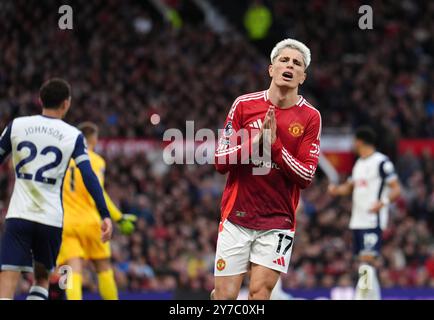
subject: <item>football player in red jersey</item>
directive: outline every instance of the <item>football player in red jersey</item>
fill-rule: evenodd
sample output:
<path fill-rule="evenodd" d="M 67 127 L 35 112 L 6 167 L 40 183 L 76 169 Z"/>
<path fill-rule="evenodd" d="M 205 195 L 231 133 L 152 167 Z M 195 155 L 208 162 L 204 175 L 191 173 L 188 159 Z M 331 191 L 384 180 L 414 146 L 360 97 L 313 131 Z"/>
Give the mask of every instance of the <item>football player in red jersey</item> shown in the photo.
<path fill-rule="evenodd" d="M 236 299 L 245 274 L 250 270 L 249 299 L 269 299 L 281 272 L 287 272 L 294 240 L 295 222 L 295 212 L 300 198 L 300 190 L 305 188 L 311 183 L 318 164 L 320 143 L 321 119 L 320 112 L 307 102 L 297 91 L 306 79 L 306 70 L 310 63 L 310 50 L 302 43 L 293 39 L 285 39 L 277 44 L 271 53 L 271 63 L 269 67 L 270 86 L 267 90 L 240 96 L 234 101 L 226 120 L 224 130 L 215 154 L 215 167 L 222 174 L 228 173 L 226 186 L 222 196 L 221 215 L 215 262 L 215 288 L 210 296 L 214 299 Z M 268 146 L 269 161 L 255 161 L 255 148 L 260 145 Z M 250 139 L 240 142 L 238 132 L 248 132 Z M 267 174 L 255 174 L 254 169 L 260 167 L 268 168 Z"/>

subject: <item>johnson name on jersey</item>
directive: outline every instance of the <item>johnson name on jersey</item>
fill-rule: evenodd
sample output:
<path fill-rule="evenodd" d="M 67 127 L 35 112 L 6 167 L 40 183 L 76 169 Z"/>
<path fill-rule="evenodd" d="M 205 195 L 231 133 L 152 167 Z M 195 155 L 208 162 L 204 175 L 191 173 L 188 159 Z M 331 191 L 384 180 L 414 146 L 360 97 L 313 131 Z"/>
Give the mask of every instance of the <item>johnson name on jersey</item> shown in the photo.
<path fill-rule="evenodd" d="M 20 218 L 56 227 L 62 227 L 63 220 L 62 188 L 65 172 L 71 157 L 78 163 L 89 160 L 83 136 L 79 130 L 61 120 L 40 115 L 15 118 L 3 132 L 0 142 L 0 162 L 11 152 L 16 179 L 6 218 Z"/>

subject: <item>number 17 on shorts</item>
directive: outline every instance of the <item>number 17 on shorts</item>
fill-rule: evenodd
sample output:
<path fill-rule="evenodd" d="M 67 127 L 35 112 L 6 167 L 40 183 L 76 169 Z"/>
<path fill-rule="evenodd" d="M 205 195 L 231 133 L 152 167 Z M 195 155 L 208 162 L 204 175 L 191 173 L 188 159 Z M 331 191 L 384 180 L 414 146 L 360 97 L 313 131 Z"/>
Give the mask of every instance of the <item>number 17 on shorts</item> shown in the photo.
<path fill-rule="evenodd" d="M 250 263 L 254 263 L 281 272 L 286 273 L 288 269 L 294 241 L 294 231 L 281 229 L 263 230 L 253 230 L 233 224 L 229 221 L 225 221 L 223 229 L 219 234 L 217 245 L 215 265 L 215 276 L 227 276 L 239 274 L 247 272 L 250 267 Z"/>
<path fill-rule="evenodd" d="M 252 257 L 251 262 L 259 264 L 269 268 L 280 272 L 287 273 L 290 261 L 292 250 L 294 243 L 294 231 L 290 230 L 272 230 L 267 234 L 265 234 L 263 238 L 258 239 L 260 242 L 269 243 L 269 245 L 264 245 L 260 247 L 259 252 Z"/>

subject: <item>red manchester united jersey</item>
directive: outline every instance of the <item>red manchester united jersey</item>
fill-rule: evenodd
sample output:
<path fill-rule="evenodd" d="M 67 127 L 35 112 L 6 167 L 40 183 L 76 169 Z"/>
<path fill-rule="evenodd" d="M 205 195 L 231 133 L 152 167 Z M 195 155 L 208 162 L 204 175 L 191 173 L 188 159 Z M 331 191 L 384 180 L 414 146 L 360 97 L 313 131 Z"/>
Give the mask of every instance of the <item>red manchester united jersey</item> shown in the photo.
<path fill-rule="evenodd" d="M 260 129 L 268 110 L 272 104 L 268 97 L 268 90 L 239 96 L 233 103 L 226 120 L 223 134 L 219 141 L 218 147 L 215 154 L 215 167 L 221 173 L 228 173 L 227 182 L 222 196 L 220 229 L 226 219 L 236 224 L 255 230 L 284 229 L 295 229 L 295 213 L 300 195 L 300 189 L 304 189 L 311 183 L 318 164 L 320 147 L 321 119 L 320 113 L 301 96 L 296 104 L 292 107 L 283 109 L 275 106 L 275 113 L 277 124 L 277 138 L 271 147 L 271 162 L 268 174 L 262 175 L 255 175 L 252 170 L 254 166 L 262 166 L 267 164 L 250 161 L 245 162 L 246 153 L 242 149 L 249 148 L 250 141 L 239 142 L 238 139 L 231 139 L 240 129 L 249 130 L 251 139 L 256 135 L 250 131 Z M 230 159 L 237 159 L 236 163 L 230 163 Z"/>

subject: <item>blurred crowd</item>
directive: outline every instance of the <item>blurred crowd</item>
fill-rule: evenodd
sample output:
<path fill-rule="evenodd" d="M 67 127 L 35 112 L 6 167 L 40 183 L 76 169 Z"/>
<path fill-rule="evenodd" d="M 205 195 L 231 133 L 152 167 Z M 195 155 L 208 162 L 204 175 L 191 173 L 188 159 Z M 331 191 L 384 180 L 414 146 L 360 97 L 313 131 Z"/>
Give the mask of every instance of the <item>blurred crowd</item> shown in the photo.
<path fill-rule="evenodd" d="M 160 139 L 166 128 L 185 128 L 185 120 L 195 120 L 195 129 L 220 127 L 233 100 L 240 94 L 265 89 L 269 81 L 267 74 L 268 59 L 239 32 L 216 33 L 203 23 L 184 21 L 182 27 L 174 28 L 151 10 L 148 2 L 129 1 L 74 1 L 74 30 L 62 31 L 57 28 L 57 1 L 41 1 L 30 4 L 23 0 L 0 2 L 0 129 L 15 117 L 40 112 L 37 97 L 39 85 L 50 76 L 61 76 L 71 82 L 73 89 L 73 105 L 66 120 L 74 125 L 87 119 L 99 124 L 102 137 L 145 138 Z M 371 124 L 381 133 L 383 146 L 392 157 L 396 141 L 402 137 L 434 137 L 434 108 L 433 27 L 434 4 L 429 2 L 411 2 L 374 1 L 374 29 L 362 31 L 357 26 L 359 1 L 290 1 L 262 2 L 269 7 L 273 20 L 272 42 L 289 35 L 306 42 L 311 47 L 313 58 L 302 93 L 321 110 L 324 127 L 355 127 L 361 124 Z M 168 291 L 184 289 L 210 291 L 213 286 L 213 265 L 221 194 L 226 180 L 210 166 L 171 166 L 165 171 L 155 170 L 147 155 L 124 155 L 107 158 L 107 191 L 124 212 L 133 213 L 139 217 L 136 231 L 130 238 L 116 233 L 112 242 L 113 261 L 120 290 L 139 291 Z M 404 190 L 401 200 L 392 208 L 390 226 L 385 233 L 380 275 L 382 286 L 434 286 L 434 181 L 433 156 L 427 155 L 420 158 L 407 154 L 399 157 L 396 164 Z M 325 195 L 327 180 L 320 174 L 310 188 L 303 192 L 303 207 L 298 216 L 298 229 L 289 272 L 283 279 L 284 288 L 310 288 L 352 284 L 357 270 L 351 251 L 351 233 L 348 229 L 350 198 L 334 199 Z M 1 197 L 4 213 L 11 182 L 3 172 L 0 176 Z M 83 284 L 87 291 L 97 292 L 96 279 L 86 270 Z M 232 4 L 246 10 L 253 1 L 240 1 Z M 151 126 L 150 118 L 154 114 L 160 115 L 160 121 Z"/>
<path fill-rule="evenodd" d="M 73 105 L 66 118 L 67 122 L 76 123 L 86 119 L 99 123 L 103 137 L 137 137 L 160 138 L 166 128 L 185 128 L 185 120 L 194 120 L 196 129 L 205 128 L 217 129 L 224 120 L 225 114 L 236 96 L 242 93 L 263 90 L 267 84 L 265 59 L 259 57 L 245 39 L 235 33 L 220 35 L 213 32 L 203 24 L 194 26 L 187 23 L 180 29 L 172 28 L 161 20 L 154 19 L 139 1 L 124 1 L 120 7 L 118 1 L 74 1 L 74 29 L 70 31 L 59 30 L 56 20 L 60 17 L 53 4 L 50 9 L 43 5 L 29 5 L 25 0 L 6 3 L 0 11 L 0 30 L 4 30 L 0 38 L 0 127 L 16 116 L 40 112 L 36 93 L 44 79 L 55 76 L 64 77 L 73 85 Z M 160 116 L 161 122 L 156 126 L 150 125 L 150 116 L 155 113 Z"/>

